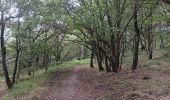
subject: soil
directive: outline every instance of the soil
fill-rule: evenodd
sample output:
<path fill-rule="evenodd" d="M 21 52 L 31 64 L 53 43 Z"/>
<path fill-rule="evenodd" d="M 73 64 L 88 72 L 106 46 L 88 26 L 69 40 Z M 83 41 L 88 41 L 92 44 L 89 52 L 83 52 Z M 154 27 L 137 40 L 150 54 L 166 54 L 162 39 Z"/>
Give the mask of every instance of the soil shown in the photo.
<path fill-rule="evenodd" d="M 78 66 L 72 69 L 68 69 L 56 72 L 51 78 L 44 83 L 42 84 L 48 88 L 44 91 L 42 91 L 35 97 L 41 100 L 170 100 L 170 81 L 169 74 L 166 73 L 159 70 L 150 69 L 142 68 L 138 68 L 135 72 L 131 72 L 130 69 L 123 68 L 119 73 L 113 73 L 99 72 L 98 69 L 92 69 L 87 65 L 88 66 L 83 65 L 85 66 Z"/>

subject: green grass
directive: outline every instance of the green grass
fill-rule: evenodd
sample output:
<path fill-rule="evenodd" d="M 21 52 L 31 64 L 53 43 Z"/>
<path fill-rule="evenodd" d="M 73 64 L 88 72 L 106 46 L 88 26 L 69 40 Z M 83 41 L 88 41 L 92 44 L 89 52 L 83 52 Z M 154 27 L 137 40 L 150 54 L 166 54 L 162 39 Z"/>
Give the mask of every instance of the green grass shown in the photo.
<path fill-rule="evenodd" d="M 41 83 L 45 80 L 49 78 L 52 74 L 58 70 L 65 69 L 65 68 L 69 68 L 79 65 L 87 64 L 89 63 L 89 59 L 84 59 L 86 60 L 80 60 L 82 61 L 77 60 L 69 61 L 70 62 L 65 62 L 62 64 L 58 66 L 54 65 L 50 67 L 49 68 L 47 72 L 44 71 L 46 70 L 41 70 L 37 71 L 34 77 L 33 76 L 26 80 L 19 83 L 15 84 L 13 88 L 10 90 L 8 92 L 3 98 L 3 100 L 7 100 L 11 99 L 13 100 L 19 97 L 20 96 L 25 95 L 39 87 L 40 83 Z"/>

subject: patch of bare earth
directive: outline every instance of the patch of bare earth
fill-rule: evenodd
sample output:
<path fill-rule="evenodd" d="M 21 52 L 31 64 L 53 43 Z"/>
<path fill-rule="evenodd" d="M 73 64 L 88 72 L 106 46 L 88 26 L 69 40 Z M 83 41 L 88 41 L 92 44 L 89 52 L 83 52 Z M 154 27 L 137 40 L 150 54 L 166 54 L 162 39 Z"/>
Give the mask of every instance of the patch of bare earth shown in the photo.
<path fill-rule="evenodd" d="M 90 92 L 89 94 L 88 92 L 81 89 L 82 82 L 81 82 L 80 78 L 79 74 L 80 76 L 80 69 L 79 67 L 75 67 L 74 69 L 63 70 L 62 72 L 59 72 L 52 77 L 52 78 L 48 80 L 45 84 L 48 85 L 48 90 L 44 92 L 39 94 L 38 98 L 42 100 L 90 100 L 89 96 Z"/>
<path fill-rule="evenodd" d="M 48 80 L 43 85 L 47 86 L 47 90 L 41 92 L 36 95 L 36 98 L 42 100 L 170 100 L 170 81 L 169 74 L 167 74 L 160 70 L 156 70 L 152 69 L 148 70 L 147 68 L 139 68 L 134 72 L 132 72 L 128 69 L 123 69 L 118 73 L 113 73 L 99 72 L 98 69 L 91 69 L 87 67 L 89 66 L 78 66 L 74 68 L 56 72 L 52 77 Z"/>

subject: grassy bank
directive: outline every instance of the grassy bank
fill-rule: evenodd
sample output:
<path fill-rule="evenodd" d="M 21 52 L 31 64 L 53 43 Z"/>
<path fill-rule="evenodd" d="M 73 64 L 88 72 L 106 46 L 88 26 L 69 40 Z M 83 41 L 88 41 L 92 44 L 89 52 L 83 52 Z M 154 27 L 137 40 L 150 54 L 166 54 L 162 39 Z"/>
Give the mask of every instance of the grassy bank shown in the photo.
<path fill-rule="evenodd" d="M 14 85 L 13 89 L 9 90 L 8 90 L 7 94 L 3 97 L 3 100 L 11 100 L 11 99 L 13 100 L 23 95 L 27 95 L 28 94 L 33 93 L 37 90 L 42 88 L 41 86 L 40 88 L 40 83 L 41 83 L 45 80 L 49 78 L 52 74 L 58 70 L 65 69 L 65 68 L 69 68 L 79 65 L 87 64 L 89 63 L 89 59 L 84 59 L 86 60 L 80 60 L 82 61 L 75 60 L 67 62 L 65 62 L 62 64 L 58 66 L 56 65 L 54 65 L 50 67 L 49 68 L 47 72 L 43 71 L 45 70 L 40 70 L 35 73 L 34 78 L 33 76 L 28 78 L 28 79 L 25 80 Z"/>

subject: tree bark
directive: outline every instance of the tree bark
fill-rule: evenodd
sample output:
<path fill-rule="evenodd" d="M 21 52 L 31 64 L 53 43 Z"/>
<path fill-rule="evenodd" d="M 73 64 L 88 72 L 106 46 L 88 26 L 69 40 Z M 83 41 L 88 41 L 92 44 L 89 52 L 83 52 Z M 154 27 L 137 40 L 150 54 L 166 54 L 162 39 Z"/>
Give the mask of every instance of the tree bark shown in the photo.
<path fill-rule="evenodd" d="M 16 34 L 16 52 L 15 65 L 13 73 L 12 81 L 13 85 L 15 82 L 16 74 L 18 66 L 19 57 L 20 53 L 19 43 L 19 39 L 18 35 L 20 31 L 19 32 L 20 28 L 20 20 L 19 22 L 20 18 L 19 16 L 18 19 L 18 34 Z"/>
<path fill-rule="evenodd" d="M 152 26 L 153 20 L 153 16 L 152 12 L 153 13 L 151 9 L 149 10 L 151 11 L 150 15 L 151 13 L 150 18 L 149 21 L 150 19 L 150 23 L 148 27 L 148 49 L 149 53 L 148 51 L 149 55 L 149 59 L 152 59 L 153 53 L 153 44 L 154 40 L 153 37 L 154 39 L 153 34 L 153 24 Z"/>
<path fill-rule="evenodd" d="M 13 86 L 11 81 L 9 77 L 8 70 L 6 64 L 6 50 L 4 36 L 5 27 L 5 23 L 3 22 L 4 20 L 4 13 L 2 10 L 1 15 L 1 22 L 2 20 L 1 29 L 1 43 L 2 57 L 2 68 L 4 72 L 4 76 L 6 81 L 6 83 L 8 87 L 8 88 L 12 88 L 12 86 Z"/>
<path fill-rule="evenodd" d="M 152 30 L 152 27 L 148 27 L 148 49 L 149 59 L 152 59 L 153 49 L 153 40 L 152 31 L 149 30 Z"/>
<path fill-rule="evenodd" d="M 16 50 L 16 52 L 15 65 L 12 79 L 12 83 L 15 83 L 15 79 L 18 66 L 19 54 L 20 52 L 18 47 Z M 17 40 L 16 39 L 16 41 L 17 41 Z M 17 42 L 17 44 L 18 44 L 18 43 Z"/>
<path fill-rule="evenodd" d="M 139 48 L 140 36 L 140 32 L 138 24 L 138 0 L 135 0 L 134 3 L 134 21 L 135 35 L 135 45 L 134 49 L 135 47 L 133 57 L 132 71 L 133 71 L 137 68 L 138 62 Z"/>
<path fill-rule="evenodd" d="M 100 50 L 99 51 L 96 55 L 97 55 L 97 59 L 98 65 L 100 71 L 104 71 L 104 69 L 102 65 L 102 55 L 99 53 L 101 53 Z"/>
<path fill-rule="evenodd" d="M 106 54 L 105 57 L 105 62 L 106 70 L 107 72 L 111 72 L 111 69 L 108 63 L 108 59 Z"/>
<path fill-rule="evenodd" d="M 92 50 L 91 54 L 90 67 L 93 68 L 94 68 L 93 62 L 94 54 L 94 50 Z"/>
<path fill-rule="evenodd" d="M 44 50 L 43 58 L 43 62 L 46 73 L 48 69 L 47 63 L 48 65 L 48 58 L 49 60 L 47 49 Z M 45 42 L 44 40 L 45 49 L 47 46 L 47 42 L 46 37 L 47 39 L 47 33 L 45 33 L 45 38 L 44 36 Z"/>
<path fill-rule="evenodd" d="M 160 48 L 163 49 L 165 48 L 165 46 L 162 35 L 160 35 Z"/>

